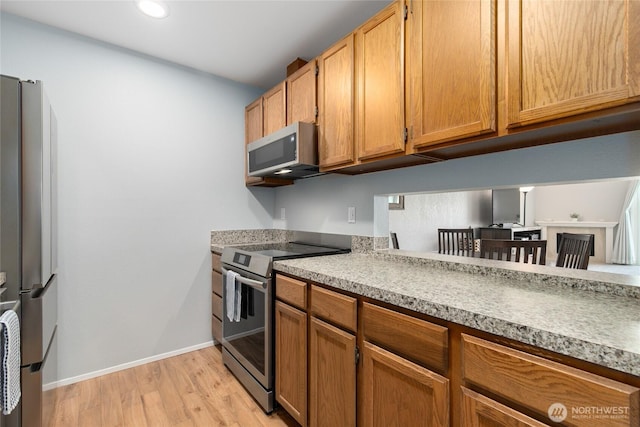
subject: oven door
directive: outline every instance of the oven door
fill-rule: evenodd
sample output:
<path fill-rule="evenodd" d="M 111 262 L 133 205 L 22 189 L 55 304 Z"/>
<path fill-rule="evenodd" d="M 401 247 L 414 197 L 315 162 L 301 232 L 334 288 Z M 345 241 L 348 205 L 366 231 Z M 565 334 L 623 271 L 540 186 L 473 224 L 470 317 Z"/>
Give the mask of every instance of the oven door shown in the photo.
<path fill-rule="evenodd" d="M 268 390 L 273 389 L 273 293 L 270 279 L 266 278 L 237 269 L 223 266 L 223 331 L 222 344 L 247 371 Z M 234 308 L 233 303 L 227 304 L 229 298 L 234 298 L 227 283 L 227 276 L 229 269 L 240 275 L 236 277 L 236 286 L 240 291 L 241 300 L 239 315 L 234 316 L 235 312 L 230 312 L 229 307 Z"/>

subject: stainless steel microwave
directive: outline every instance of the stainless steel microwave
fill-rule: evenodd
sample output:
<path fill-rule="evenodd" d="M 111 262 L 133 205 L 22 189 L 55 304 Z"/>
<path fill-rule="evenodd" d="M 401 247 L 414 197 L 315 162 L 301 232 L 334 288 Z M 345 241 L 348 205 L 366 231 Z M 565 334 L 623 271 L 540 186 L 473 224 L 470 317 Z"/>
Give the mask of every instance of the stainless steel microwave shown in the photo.
<path fill-rule="evenodd" d="M 247 145 L 247 170 L 249 176 L 266 177 L 275 177 L 293 179 L 304 178 L 319 175 L 318 158 L 317 129 L 315 124 L 302 122 L 296 122 Z"/>

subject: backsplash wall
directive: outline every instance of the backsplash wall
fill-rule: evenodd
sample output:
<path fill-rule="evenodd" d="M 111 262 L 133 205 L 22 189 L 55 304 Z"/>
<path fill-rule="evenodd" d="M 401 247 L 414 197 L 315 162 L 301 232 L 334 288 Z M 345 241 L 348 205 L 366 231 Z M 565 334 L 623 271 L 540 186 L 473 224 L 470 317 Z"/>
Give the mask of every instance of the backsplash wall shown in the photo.
<path fill-rule="evenodd" d="M 333 233 L 384 236 L 388 234 L 388 220 L 380 209 L 380 205 L 374 210 L 374 196 L 382 194 L 461 190 L 470 190 L 581 181 L 640 176 L 640 130 L 613 135 L 592 138 L 452 160 L 439 163 L 355 176 L 343 176 L 334 174 L 297 181 L 294 185 L 275 189 L 274 225 L 278 228 L 292 229 Z M 350 205 L 356 207 L 356 224 L 347 223 L 347 209 Z M 286 220 L 277 220 L 281 207 L 286 209 Z"/>

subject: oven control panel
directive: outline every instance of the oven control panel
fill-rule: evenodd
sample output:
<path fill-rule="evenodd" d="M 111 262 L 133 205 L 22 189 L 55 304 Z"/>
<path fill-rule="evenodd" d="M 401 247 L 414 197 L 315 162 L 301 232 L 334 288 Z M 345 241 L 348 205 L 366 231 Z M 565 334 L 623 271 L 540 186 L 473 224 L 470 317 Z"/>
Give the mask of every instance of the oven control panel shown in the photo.
<path fill-rule="evenodd" d="M 249 255 L 244 254 L 236 252 L 234 255 L 233 260 L 234 263 L 248 267 L 250 263 L 251 259 L 251 256 Z"/>

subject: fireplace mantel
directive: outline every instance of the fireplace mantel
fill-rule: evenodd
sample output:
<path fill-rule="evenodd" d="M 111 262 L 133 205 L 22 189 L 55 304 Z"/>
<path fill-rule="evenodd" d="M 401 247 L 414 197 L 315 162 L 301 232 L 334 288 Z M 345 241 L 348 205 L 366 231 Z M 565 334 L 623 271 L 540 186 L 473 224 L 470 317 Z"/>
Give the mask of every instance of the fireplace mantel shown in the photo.
<path fill-rule="evenodd" d="M 607 263 L 611 263 L 613 244 L 613 229 L 619 222 L 599 221 L 564 221 L 545 220 L 536 222 L 541 228 L 541 239 L 548 240 L 552 240 L 553 244 L 549 243 L 547 248 L 551 247 L 553 252 L 555 252 L 555 233 L 564 231 L 558 229 L 577 228 L 576 233 L 586 233 L 593 234 L 598 231 L 588 229 L 604 229 L 604 234 L 605 240 L 604 249 L 605 255 L 603 260 Z M 572 232 L 566 229 L 564 232 Z"/>

